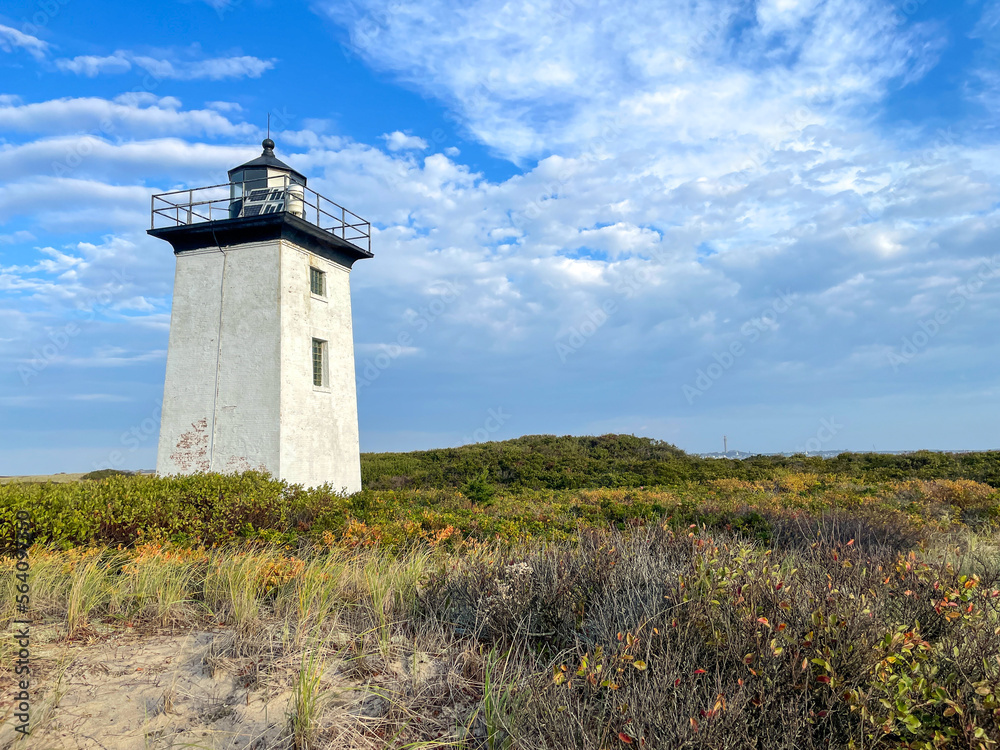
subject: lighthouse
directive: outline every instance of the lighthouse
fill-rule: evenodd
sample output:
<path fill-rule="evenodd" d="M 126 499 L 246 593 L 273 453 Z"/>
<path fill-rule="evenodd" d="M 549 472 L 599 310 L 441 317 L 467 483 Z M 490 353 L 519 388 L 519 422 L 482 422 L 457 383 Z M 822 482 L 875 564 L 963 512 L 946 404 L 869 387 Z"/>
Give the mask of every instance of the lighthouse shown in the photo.
<path fill-rule="evenodd" d="M 351 493 L 361 490 L 361 480 L 349 272 L 356 261 L 372 257 L 370 223 L 307 187 L 307 177 L 274 156 L 275 143 L 267 138 L 260 156 L 229 171 L 227 183 L 152 196 L 150 235 L 169 242 L 176 257 L 176 267 L 156 472 L 162 475 L 265 469 L 277 478 L 308 486 L 331 484 L 335 490 Z"/>

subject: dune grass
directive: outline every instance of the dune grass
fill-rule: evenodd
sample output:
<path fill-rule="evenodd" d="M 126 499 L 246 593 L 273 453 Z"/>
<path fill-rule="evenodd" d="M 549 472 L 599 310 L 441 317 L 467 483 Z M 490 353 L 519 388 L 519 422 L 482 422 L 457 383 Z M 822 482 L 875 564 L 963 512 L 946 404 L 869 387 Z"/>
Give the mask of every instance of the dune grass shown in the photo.
<path fill-rule="evenodd" d="M 30 553 L 32 616 L 68 642 L 84 643 L 118 630 L 217 632 L 203 660 L 209 672 L 237 678 L 246 691 L 284 697 L 281 748 L 311 748 L 627 748 L 995 748 L 1000 741 L 1000 495 L 989 482 L 995 455 L 846 458 L 834 466 L 810 459 L 804 472 L 775 459 L 739 467 L 699 462 L 667 446 L 598 439 L 592 444 L 555 441 L 549 463 L 508 450 L 487 474 L 469 463 L 469 452 L 376 462 L 382 487 L 345 498 L 326 488 L 305 491 L 256 472 L 185 477 L 109 476 L 71 484 L 0 484 L 0 522 L 21 508 L 32 512 L 39 536 Z M 6 626 L 14 618 L 14 567 L 0 557 L 0 618 Z M 637 481 L 669 470 L 717 473 L 650 487 Z M 618 486 L 573 488 L 555 485 L 601 481 L 604 458 Z M 0 682 L 10 681 L 10 648 L 0 643 Z M 56 715 L 60 687 L 47 693 L 47 716 Z M 415 486 L 437 472 L 447 474 L 438 488 Z M 398 482 L 388 473 L 405 470 L 424 479 Z M 475 467 L 474 483 L 462 480 Z"/>
<path fill-rule="evenodd" d="M 918 538 L 858 518 L 831 516 L 774 528 L 770 541 L 698 526 L 677 530 L 667 521 L 619 530 L 581 530 L 574 540 L 463 544 L 458 550 L 416 544 L 404 550 L 339 544 L 294 548 L 259 543 L 210 548 L 148 543 L 133 548 L 99 547 L 62 551 L 37 545 L 30 551 L 37 619 L 58 624 L 65 637 L 78 638 L 127 622 L 135 628 L 230 626 L 210 660 L 213 669 L 282 680 L 289 692 L 286 740 L 295 749 L 335 747 L 349 739 L 359 747 L 576 747 L 879 748 L 993 747 L 1000 739 L 1000 559 L 995 531 L 956 526 L 930 531 Z M 351 712 L 332 700 L 336 680 L 349 682 L 368 696 L 368 713 Z M 13 618 L 10 564 L 0 562 L 0 599 L 4 623 Z"/>

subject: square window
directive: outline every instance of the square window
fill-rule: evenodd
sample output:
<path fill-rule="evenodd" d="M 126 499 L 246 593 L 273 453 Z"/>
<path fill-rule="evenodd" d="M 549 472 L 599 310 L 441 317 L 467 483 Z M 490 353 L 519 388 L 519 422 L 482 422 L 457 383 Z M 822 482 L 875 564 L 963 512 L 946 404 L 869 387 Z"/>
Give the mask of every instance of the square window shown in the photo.
<path fill-rule="evenodd" d="M 312 293 L 319 296 L 325 296 L 325 273 L 314 267 L 310 267 L 310 285 Z"/>
<path fill-rule="evenodd" d="M 323 387 L 327 385 L 326 361 L 327 342 L 314 338 L 312 341 L 312 357 L 313 383 L 315 387 Z"/>

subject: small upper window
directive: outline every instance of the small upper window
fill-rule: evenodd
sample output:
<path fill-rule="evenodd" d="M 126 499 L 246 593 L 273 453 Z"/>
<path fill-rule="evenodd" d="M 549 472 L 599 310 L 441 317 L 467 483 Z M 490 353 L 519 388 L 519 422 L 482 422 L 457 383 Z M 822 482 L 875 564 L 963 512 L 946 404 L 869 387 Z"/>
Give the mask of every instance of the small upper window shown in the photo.
<path fill-rule="evenodd" d="M 312 293 L 319 296 L 326 296 L 325 281 L 325 273 L 314 267 L 310 267 L 310 284 Z"/>

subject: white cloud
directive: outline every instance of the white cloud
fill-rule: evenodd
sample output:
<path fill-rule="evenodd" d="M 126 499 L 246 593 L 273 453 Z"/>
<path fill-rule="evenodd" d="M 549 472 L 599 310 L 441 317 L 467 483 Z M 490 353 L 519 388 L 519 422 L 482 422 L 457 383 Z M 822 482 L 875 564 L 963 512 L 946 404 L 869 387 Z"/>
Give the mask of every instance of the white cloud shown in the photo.
<path fill-rule="evenodd" d="M 0 103 L 0 128 L 31 133 L 94 133 L 112 136 L 124 133 L 132 136 L 186 134 L 245 136 L 255 135 L 258 129 L 246 124 L 234 123 L 218 112 L 210 110 L 179 110 L 180 101 L 172 97 L 158 97 L 150 92 L 137 92 L 123 95 L 114 101 L 95 97 L 77 98 L 70 97 L 26 104 Z"/>
<path fill-rule="evenodd" d="M 386 343 L 371 343 L 361 344 L 356 347 L 358 355 L 363 356 L 374 356 L 383 353 L 387 353 L 393 358 L 411 356 L 420 353 L 420 349 L 412 346 L 402 346 L 393 341 Z"/>
<path fill-rule="evenodd" d="M 273 68 L 276 60 L 266 60 L 252 56 L 242 56 L 211 58 L 194 61 L 177 61 L 134 55 L 132 61 L 158 79 L 191 80 L 209 80 L 216 81 L 237 78 L 258 78 L 265 72 Z"/>
<path fill-rule="evenodd" d="M 58 70 L 88 77 L 94 77 L 105 74 L 119 74 L 127 72 L 135 66 L 148 72 L 156 80 L 204 80 L 217 81 L 241 78 L 257 78 L 275 67 L 276 60 L 244 55 L 187 60 L 176 58 L 159 58 L 140 54 L 127 50 L 118 50 L 110 55 L 82 55 L 69 58 L 58 58 L 53 61 Z M 49 43 L 10 27 L 0 24 L 0 50 L 11 52 L 15 49 L 24 49 L 37 60 L 45 60 L 52 47 Z M 210 2 L 220 13 L 228 7 L 228 2 Z"/>
<path fill-rule="evenodd" d="M 112 403 L 127 402 L 133 400 L 128 397 L 117 394 L 95 393 L 83 393 L 67 396 L 71 400 L 78 401 L 95 402 Z"/>
<path fill-rule="evenodd" d="M 61 58 L 54 61 L 56 66 L 59 70 L 89 77 L 95 77 L 102 74 L 112 74 L 123 73 L 131 70 L 132 64 L 123 52 L 117 52 L 112 56 L 99 56 L 87 55 L 70 58 Z"/>
<path fill-rule="evenodd" d="M 785 29 L 793 28 L 814 13 L 819 4 L 819 0 L 762 0 L 757 4 L 756 15 L 762 30 L 767 33 L 779 32 Z"/>
<path fill-rule="evenodd" d="M 621 142 L 634 148 L 683 149 L 711 140 L 716 151 L 744 151 L 778 137 L 794 136 L 805 124 L 824 121 L 853 104 L 878 100 L 891 81 L 911 74 L 934 58 L 934 46 L 925 44 L 923 27 L 897 28 L 889 6 L 866 0 L 834 0 L 821 4 L 773 0 L 759 9 L 770 25 L 754 25 L 741 0 L 675 6 L 628 0 L 620 3 L 592 0 L 575 3 L 492 0 L 433 0 L 419 5 L 401 5 L 390 0 L 360 0 L 354 4 L 326 3 L 326 13 L 349 29 L 354 47 L 372 66 L 389 71 L 454 108 L 476 138 L 517 161 L 553 152 L 572 154 L 606 151 L 602 137 L 611 125 Z M 780 125 L 804 105 L 812 112 L 808 120 L 790 129 Z M 780 20 L 782 34 L 771 33 Z"/>
<path fill-rule="evenodd" d="M 32 233 L 25 230 L 20 230 L 7 234 L 0 234 L 0 245 L 6 245 L 23 244 L 31 242 L 35 240 L 35 237 Z"/>
<path fill-rule="evenodd" d="M 968 87 L 968 95 L 996 115 L 1000 110 L 1000 55 L 1000 0 L 985 3 L 983 14 L 969 36 L 983 44 L 977 56 L 975 71 L 978 81 Z"/>
<path fill-rule="evenodd" d="M 429 146 L 426 140 L 419 137 L 408 135 L 400 131 L 395 131 L 381 136 L 386 143 L 387 148 L 391 151 L 408 150 L 426 150 Z"/>
<path fill-rule="evenodd" d="M 23 49 L 36 59 L 40 60 L 44 58 L 50 46 L 47 42 L 7 26 L 0 24 L 0 50 L 11 52 L 16 48 Z"/>
<path fill-rule="evenodd" d="M 220 101 L 211 101 L 205 103 L 205 107 L 221 112 L 239 112 L 243 111 L 243 107 L 239 104 L 234 102 Z"/>
<path fill-rule="evenodd" d="M 216 81 L 240 78 L 257 78 L 275 66 L 276 61 L 243 55 L 187 60 L 136 54 L 128 50 L 117 50 L 114 54 L 106 56 L 84 55 L 71 58 L 58 58 L 54 62 L 58 70 L 88 77 L 106 74 L 118 74 L 127 72 L 135 66 L 149 73 L 153 80 L 207 80 Z M 228 110 L 234 106 L 230 104 Z"/>
<path fill-rule="evenodd" d="M 309 128 L 276 134 L 282 158 L 309 176 L 311 187 L 375 222 L 374 258 L 352 271 L 359 362 L 411 332 L 402 368 L 456 378 L 485 372 L 514 384 L 525 371 L 569 389 L 573 379 L 628 378 L 636 393 L 665 413 L 684 407 L 679 386 L 763 316 L 779 292 L 790 292 L 795 301 L 710 397 L 713 404 L 733 404 L 733 393 L 781 391 L 772 403 L 808 402 L 818 390 L 796 391 L 812 372 L 818 382 L 885 387 L 886 354 L 1000 245 L 1000 150 L 967 131 L 928 147 L 925 133 L 872 125 L 881 98 L 935 59 L 923 26 L 891 26 L 886 3 L 835 0 L 823 3 L 761 2 L 750 16 L 739 2 L 665 9 L 649 4 L 487 2 L 398 5 L 368 2 L 369 20 L 337 11 L 364 57 L 441 99 L 484 146 L 527 166 L 508 179 L 492 179 L 460 162 L 457 148 L 427 156 L 428 142 L 397 130 L 369 145 Z M 140 279 L 119 290 L 108 313 L 156 352 L 164 345 L 172 258 L 166 245 L 142 237 L 152 190 L 207 184 L 256 152 L 257 130 L 235 120 L 240 109 L 211 103 L 196 111 L 151 92 L 114 101 L 80 98 L 0 105 L 0 127 L 30 135 L 24 143 L 0 145 L 0 221 L 19 220 L 49 246 L 0 275 L 3 294 L 55 308 L 72 306 L 103 284 L 102 275 L 120 261 L 141 265 Z M 1000 284 L 970 299 L 939 341 L 957 349 L 975 344 L 998 320 Z M 52 163 L 79 147 L 79 132 L 112 115 L 116 137 L 89 137 L 88 156 L 66 179 L 49 178 Z M 563 367 L 553 346 L 610 301 L 617 310 Z M 119 235 L 105 243 L 63 246 L 41 232 L 89 221 Z M 131 361 L 142 348 L 134 340 L 88 358 L 108 366 Z M 947 367 L 947 357 L 927 357 L 932 368 Z M 984 361 L 997 348 L 982 343 Z M 553 17 L 563 7 L 572 19 Z M 599 23 L 613 14 L 619 25 Z"/>
<path fill-rule="evenodd" d="M 98 367 L 103 368 L 132 366 L 148 362 L 166 359 L 166 350 L 129 350 L 116 346 L 100 346 L 86 356 L 66 358 L 64 363 L 72 367 Z"/>
<path fill-rule="evenodd" d="M 48 189 L 38 185 L 43 177 L 70 177 L 80 180 L 97 179 L 103 183 L 140 183 L 162 174 L 179 174 L 198 175 L 207 184 L 216 184 L 230 168 L 252 157 L 254 146 L 222 145 L 189 142 L 176 138 L 157 138 L 116 142 L 110 135 L 106 138 L 93 135 L 62 135 L 42 138 L 22 144 L 0 148 L 0 173 L 12 176 L 19 175 L 32 176 L 16 181 L 25 186 L 16 192 L 41 189 L 48 193 Z M 6 240 L 0 234 L 0 244 L 16 240 Z M 72 203 L 63 203 L 67 209 Z M 140 200 L 149 196 L 136 196 Z"/>

